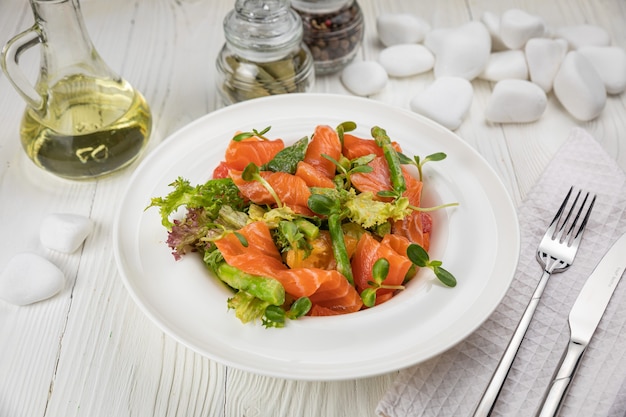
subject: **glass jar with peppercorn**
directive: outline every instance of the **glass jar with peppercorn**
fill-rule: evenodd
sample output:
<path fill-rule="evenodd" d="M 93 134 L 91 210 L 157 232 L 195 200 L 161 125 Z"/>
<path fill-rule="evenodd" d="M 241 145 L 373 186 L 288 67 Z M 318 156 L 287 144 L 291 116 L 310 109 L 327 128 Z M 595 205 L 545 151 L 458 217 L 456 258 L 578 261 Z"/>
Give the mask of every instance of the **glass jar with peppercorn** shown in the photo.
<path fill-rule="evenodd" d="M 227 105 L 254 98 L 284 93 L 307 92 L 313 87 L 315 77 L 314 62 L 310 51 L 303 41 L 303 25 L 300 17 L 290 6 L 289 0 L 236 0 L 234 9 L 227 14 L 224 20 L 225 43 L 216 60 L 217 74 L 217 88 L 223 102 Z"/>
<path fill-rule="evenodd" d="M 326 74 L 335 72 L 340 70 L 353 60 L 363 40 L 364 28 L 363 15 L 361 9 L 356 0 L 292 0 L 292 6 L 299 14 L 302 19 L 304 30 L 304 41 L 310 48 L 315 64 L 315 70 L 317 74 Z"/>

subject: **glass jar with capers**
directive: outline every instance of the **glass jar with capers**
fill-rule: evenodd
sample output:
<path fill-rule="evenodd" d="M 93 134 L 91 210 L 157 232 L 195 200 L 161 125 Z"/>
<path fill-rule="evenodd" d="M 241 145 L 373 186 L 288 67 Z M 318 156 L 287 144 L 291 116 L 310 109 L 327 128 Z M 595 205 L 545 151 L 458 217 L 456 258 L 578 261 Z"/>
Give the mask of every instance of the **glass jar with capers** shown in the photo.
<path fill-rule="evenodd" d="M 353 60 L 363 40 L 364 30 L 364 24 L 362 11 L 356 0 L 292 0 L 292 6 L 298 13 L 302 19 L 304 34 L 303 39 L 311 51 L 315 64 L 315 70 L 317 74 L 326 74 L 336 72 L 340 70 Z"/>
<path fill-rule="evenodd" d="M 310 91 L 314 84 L 315 74 L 313 59 L 310 50 L 303 41 L 303 25 L 300 17 L 290 6 L 289 0 L 236 0 L 234 9 L 227 14 L 223 23 L 226 42 L 219 53 L 216 61 L 217 73 L 217 88 L 223 102 L 227 105 L 254 98 L 278 94 Z"/>

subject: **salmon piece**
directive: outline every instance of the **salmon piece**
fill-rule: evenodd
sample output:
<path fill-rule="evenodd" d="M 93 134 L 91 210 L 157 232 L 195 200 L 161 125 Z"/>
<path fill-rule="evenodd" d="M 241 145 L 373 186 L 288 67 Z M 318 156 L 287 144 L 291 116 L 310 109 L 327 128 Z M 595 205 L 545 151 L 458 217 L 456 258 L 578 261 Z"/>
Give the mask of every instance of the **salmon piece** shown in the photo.
<path fill-rule="evenodd" d="M 428 251 L 430 239 L 430 234 L 432 221 L 430 215 L 421 212 L 413 211 L 410 215 L 401 220 L 395 221 L 392 227 L 392 233 L 405 237 L 411 242 L 418 244 Z M 374 169 L 369 173 L 358 173 L 351 176 L 352 183 L 356 189 L 362 192 L 370 191 L 376 195 L 377 192 L 383 190 L 390 190 L 392 187 L 387 163 L 384 157 L 377 157 L 368 164 Z M 408 198 L 410 204 L 416 207 L 420 207 L 422 189 L 423 183 L 411 175 L 407 168 L 403 167 L 403 174 L 407 188 L 403 195 Z M 389 200 L 380 198 L 380 200 Z"/>
<path fill-rule="evenodd" d="M 389 271 L 387 276 L 383 282 L 384 285 L 396 286 L 401 285 L 413 263 L 406 256 L 395 251 L 388 241 L 383 241 L 379 242 L 368 233 L 365 233 L 360 239 L 355 253 L 351 262 L 355 284 L 358 292 L 362 292 L 365 288 L 372 287 L 368 282 L 373 281 L 372 272 L 373 267 L 376 261 L 381 258 L 385 258 L 389 263 Z M 392 289 L 378 289 L 377 296 L 389 293 L 396 291 Z"/>
<path fill-rule="evenodd" d="M 361 309 L 362 303 L 360 296 L 352 286 L 342 274 L 335 270 L 325 270 L 313 268 L 296 268 L 279 271 L 275 278 L 279 280 L 285 288 L 285 291 L 295 297 L 308 296 L 313 305 L 318 305 L 342 313 L 346 313 L 355 312 Z"/>
<path fill-rule="evenodd" d="M 386 234 L 381 241 L 381 243 L 390 247 L 396 252 L 401 255 L 406 256 L 407 249 L 411 242 L 405 237 L 398 235 L 390 234 Z"/>
<path fill-rule="evenodd" d="M 316 168 L 312 165 L 304 161 L 300 161 L 297 166 L 295 175 L 303 179 L 309 187 L 335 188 L 334 182 L 329 178 L 325 176 Z"/>
<path fill-rule="evenodd" d="M 351 175 L 351 181 L 354 188 L 361 192 L 371 192 L 375 195 L 379 191 L 392 189 L 388 165 L 384 157 L 380 156 L 372 160 L 368 165 L 373 168 L 373 171 L 368 173 L 356 173 Z"/>
<path fill-rule="evenodd" d="M 351 180 L 354 187 L 361 192 L 372 192 L 375 194 L 379 191 L 392 189 L 391 181 L 388 164 L 384 157 L 380 156 L 375 158 L 368 165 L 374 170 L 368 173 L 356 173 L 351 175 Z M 422 182 L 412 176 L 408 169 L 403 166 L 402 169 L 407 189 L 402 195 L 408 198 L 411 205 L 419 206 L 421 197 L 422 186 Z"/>
<path fill-rule="evenodd" d="M 357 158 L 368 155 L 373 154 L 377 156 L 383 156 L 382 148 L 377 145 L 373 139 L 368 139 L 360 138 L 350 134 L 344 133 L 342 152 L 345 157 L 351 160 Z"/>
<path fill-rule="evenodd" d="M 342 152 L 345 157 L 351 160 L 360 157 L 372 154 L 379 156 L 383 156 L 382 148 L 377 145 L 374 139 L 366 139 L 357 137 L 351 134 L 344 133 Z M 396 142 L 392 142 L 392 145 L 397 152 L 402 152 L 400 145 Z"/>
<path fill-rule="evenodd" d="M 410 204 L 414 206 L 419 207 L 421 202 L 421 196 L 423 185 L 423 183 L 416 178 L 411 175 L 405 167 L 403 167 L 403 175 L 405 179 L 406 190 L 402 195 L 408 198 Z"/>
<path fill-rule="evenodd" d="M 405 237 L 412 243 L 420 245 L 427 251 L 429 250 L 430 242 L 430 233 L 431 217 L 427 213 L 413 212 L 404 219 L 396 221 L 392 224 L 392 233 L 396 235 Z"/>
<path fill-rule="evenodd" d="M 298 268 L 290 269 L 282 263 L 281 256 L 272 239 L 268 226 L 263 222 L 253 222 L 238 231 L 247 239 L 248 244 L 245 248 L 234 234 L 229 234 L 214 242 L 227 263 L 250 274 L 272 277 L 280 281 L 287 293 L 296 298 L 305 296 L 310 297 L 313 304 L 341 313 L 345 313 L 357 311 L 363 306 L 359 295 L 342 274 L 335 270 L 324 270 L 317 268 Z"/>
<path fill-rule="evenodd" d="M 341 312 L 337 311 L 315 304 L 316 305 L 312 305 L 310 312 L 307 314 L 310 316 L 318 317 L 323 316 L 330 316 L 343 314 Z"/>
<path fill-rule="evenodd" d="M 240 141 L 235 141 L 231 140 L 228 145 L 225 154 L 225 163 L 229 168 L 242 171 L 251 161 L 258 166 L 260 166 L 272 160 L 277 153 L 285 147 L 284 143 L 282 139 L 267 140 L 263 140 L 257 137 L 251 137 Z"/>
<path fill-rule="evenodd" d="M 407 238 L 410 242 L 418 244 L 428 252 L 430 240 L 430 234 L 432 222 L 430 215 L 427 213 L 414 211 L 404 219 L 396 221 L 392 226 L 392 230 L 394 234 Z M 419 207 L 421 200 L 421 195 L 423 183 L 414 177 L 405 169 L 403 169 L 407 189 L 403 195 L 409 199 L 409 203 L 414 206 Z"/>
<path fill-rule="evenodd" d="M 281 256 L 272 239 L 269 229 L 265 223 L 261 222 L 254 222 L 244 227 L 240 232 L 246 239 L 248 244 L 244 247 L 235 234 L 230 233 L 214 242 L 227 263 L 232 266 L 236 267 L 250 274 L 265 276 L 271 276 L 278 270 L 286 268 L 282 261 Z"/>
<path fill-rule="evenodd" d="M 308 163 L 318 170 L 322 176 L 330 179 L 334 178 L 336 170 L 335 164 L 322 156 L 324 154 L 329 156 L 338 161 L 342 153 L 342 146 L 336 131 L 332 127 L 325 125 L 318 125 L 315 129 L 314 133 L 305 153 L 304 162 Z"/>
<path fill-rule="evenodd" d="M 260 174 L 270 185 L 274 190 L 282 203 L 300 214 L 313 215 L 308 206 L 308 199 L 311 194 L 309 187 L 303 179 L 294 175 L 283 172 L 278 172 L 262 171 Z M 266 188 L 258 181 L 247 181 L 243 180 L 241 171 L 230 170 L 229 175 L 244 197 L 256 204 L 273 206 L 277 204 L 274 198 Z"/>

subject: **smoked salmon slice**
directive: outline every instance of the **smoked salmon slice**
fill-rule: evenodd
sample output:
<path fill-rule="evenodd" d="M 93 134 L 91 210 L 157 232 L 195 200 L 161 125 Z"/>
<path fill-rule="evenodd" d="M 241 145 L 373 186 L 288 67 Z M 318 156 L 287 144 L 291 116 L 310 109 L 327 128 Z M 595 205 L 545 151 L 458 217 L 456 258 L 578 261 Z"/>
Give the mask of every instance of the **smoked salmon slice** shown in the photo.
<path fill-rule="evenodd" d="M 392 227 L 392 233 L 405 237 L 411 242 L 418 244 L 428 251 L 430 239 L 431 221 L 431 217 L 426 213 L 414 211 L 408 216 L 401 220 L 395 221 Z M 351 180 L 354 187 L 361 192 L 371 192 L 375 194 L 379 191 L 384 190 L 390 190 L 392 187 L 387 163 L 384 157 L 377 157 L 368 164 L 373 168 L 373 171 L 368 173 L 356 173 L 351 176 Z M 403 174 L 407 188 L 403 195 L 408 198 L 410 204 L 416 207 L 420 207 L 422 189 L 423 183 L 411 175 L 407 168 L 403 167 Z"/>
<path fill-rule="evenodd" d="M 429 250 L 430 242 L 430 234 L 432 222 L 431 216 L 427 213 L 414 212 L 405 218 L 394 222 L 392 226 L 392 233 L 398 236 L 402 236 L 408 239 L 412 243 L 420 245 L 427 251 Z"/>
<path fill-rule="evenodd" d="M 377 145 L 373 139 L 368 139 L 360 138 L 351 134 L 345 133 L 343 137 L 343 143 L 342 152 L 345 157 L 351 160 L 357 158 L 368 155 L 373 154 L 377 156 L 383 156 L 382 148 Z M 400 145 L 396 142 L 392 142 L 392 145 L 396 151 L 400 152 L 402 151 Z"/>
<path fill-rule="evenodd" d="M 358 292 L 362 292 L 365 288 L 372 287 L 368 282 L 373 281 L 372 273 L 372 269 L 376 261 L 381 258 L 385 258 L 389 263 L 389 271 L 387 276 L 383 282 L 384 285 L 397 286 L 401 285 L 413 263 L 406 256 L 399 253 L 392 247 L 392 244 L 399 244 L 399 242 L 392 242 L 389 240 L 378 241 L 367 232 L 360 237 L 356 251 L 351 262 L 355 284 Z M 389 293 L 393 293 L 394 289 L 383 289 L 377 290 L 377 296 Z"/>
<path fill-rule="evenodd" d="M 323 157 L 322 154 L 327 155 L 338 161 L 342 154 L 342 146 L 336 130 L 327 125 L 318 125 L 315 129 L 313 135 L 305 153 L 304 162 L 308 163 L 318 170 L 321 175 L 330 179 L 334 178 L 336 170 L 335 164 L 331 161 Z"/>
<path fill-rule="evenodd" d="M 282 139 L 267 140 L 263 140 L 257 137 L 252 137 L 237 141 L 231 140 L 228 145 L 225 154 L 225 163 L 229 168 L 242 171 L 251 161 L 258 166 L 265 164 L 272 160 L 277 153 L 285 147 L 284 143 Z"/>
<path fill-rule="evenodd" d="M 355 173 L 350 176 L 353 187 L 362 192 L 371 192 L 375 195 L 379 191 L 392 189 L 388 165 L 384 157 L 380 156 L 375 158 L 368 164 L 373 170 L 368 173 Z"/>
<path fill-rule="evenodd" d="M 286 292 L 296 298 L 305 296 L 310 297 L 313 305 L 318 305 L 334 312 L 345 313 L 358 311 L 362 306 L 361 298 L 354 288 L 349 283 L 344 276 L 335 270 L 324 270 L 316 268 L 298 268 L 290 269 L 282 263 L 280 255 L 274 243 L 268 225 L 263 222 L 253 222 L 238 231 L 246 238 L 248 245 L 244 246 L 234 234 L 229 234 L 214 242 L 227 263 L 244 271 L 251 274 L 272 277 L 281 282 Z"/>
<path fill-rule="evenodd" d="M 270 185 L 276 193 L 281 203 L 289 207 L 297 213 L 302 214 L 311 215 L 312 213 L 307 205 L 308 199 L 311 194 L 309 187 L 303 179 L 290 173 L 263 171 L 260 174 Z M 229 175 L 244 197 L 256 204 L 273 206 L 277 204 L 274 198 L 266 188 L 259 181 L 245 181 L 242 177 L 242 171 L 230 170 Z"/>
<path fill-rule="evenodd" d="M 392 226 L 392 232 L 397 235 L 407 238 L 410 242 L 418 244 L 428 251 L 430 242 L 431 218 L 428 213 L 414 211 L 408 216 L 401 220 L 396 221 Z M 420 206 L 422 189 L 423 183 L 410 175 L 406 169 L 403 169 L 407 190 L 402 194 L 408 198 L 411 205 L 418 207 Z"/>
<path fill-rule="evenodd" d="M 304 161 L 300 161 L 297 166 L 295 175 L 303 179 L 309 187 L 331 188 L 335 188 L 334 182 L 329 178 L 321 174 L 319 170 L 312 165 Z"/>

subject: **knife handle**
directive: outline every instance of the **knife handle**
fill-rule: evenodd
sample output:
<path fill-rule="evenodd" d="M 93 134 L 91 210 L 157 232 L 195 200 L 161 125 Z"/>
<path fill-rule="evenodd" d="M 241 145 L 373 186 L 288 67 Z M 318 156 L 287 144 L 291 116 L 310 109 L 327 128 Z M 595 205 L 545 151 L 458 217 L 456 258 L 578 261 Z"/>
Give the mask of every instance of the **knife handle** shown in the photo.
<path fill-rule="evenodd" d="M 567 349 L 562 357 L 558 368 L 548 389 L 545 394 L 541 405 L 536 415 L 538 417 L 553 417 L 557 415 L 562 404 L 572 379 L 580 362 L 586 348 L 586 344 L 582 344 L 572 340 L 568 343 Z"/>

